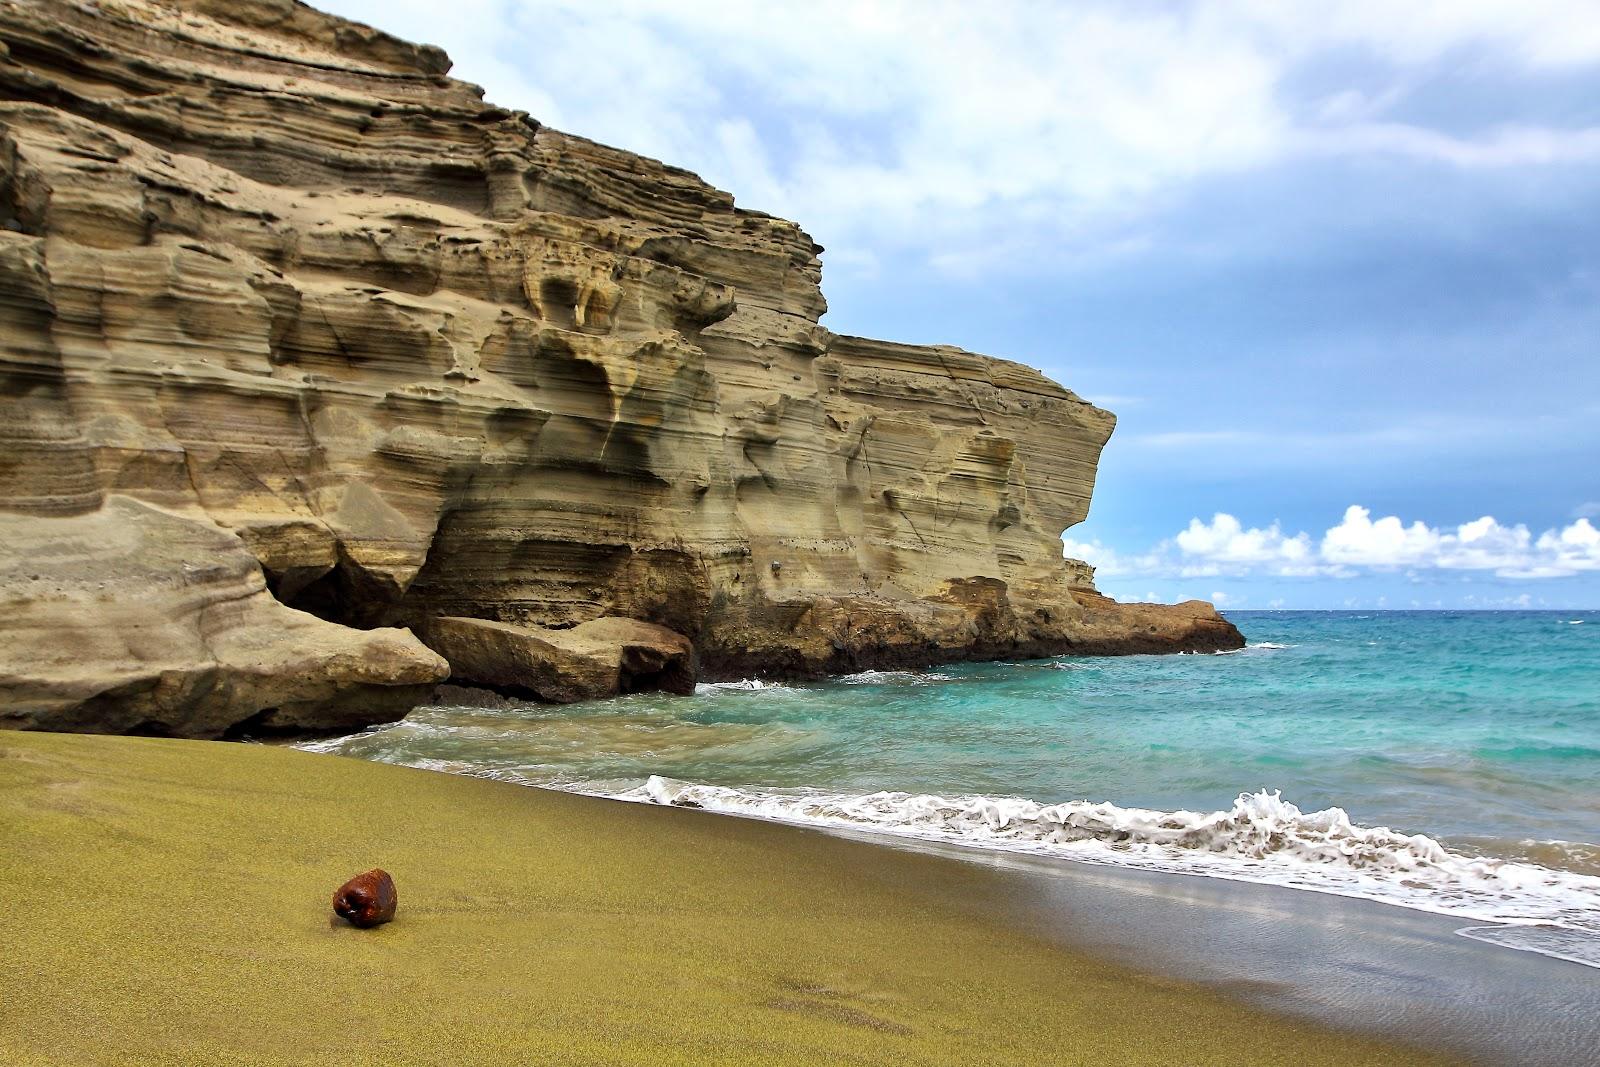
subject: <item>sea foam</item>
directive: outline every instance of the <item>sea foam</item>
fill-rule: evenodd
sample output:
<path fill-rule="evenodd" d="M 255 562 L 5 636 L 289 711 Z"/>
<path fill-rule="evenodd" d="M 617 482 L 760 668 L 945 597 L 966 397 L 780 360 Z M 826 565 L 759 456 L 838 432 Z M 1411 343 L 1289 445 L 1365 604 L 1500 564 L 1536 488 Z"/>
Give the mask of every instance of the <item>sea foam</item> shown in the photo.
<path fill-rule="evenodd" d="M 748 678 L 740 680 L 703 683 L 696 684 L 695 695 L 706 695 L 718 692 L 735 691 L 788 692 L 792 687 L 756 678 Z"/>
<path fill-rule="evenodd" d="M 686 807 L 792 823 L 879 833 L 1105 864 L 1279 885 L 1362 898 L 1484 922 L 1560 929 L 1566 944 L 1581 943 L 1590 948 L 1563 953 L 1578 962 L 1600 961 L 1600 878 L 1514 861 L 1471 856 L 1451 850 L 1430 837 L 1358 825 L 1339 807 L 1306 813 L 1274 791 L 1241 794 L 1230 809 L 1210 812 L 1162 811 L 1083 801 L 1047 805 L 1026 799 L 984 796 L 947 797 L 899 792 L 848 794 L 763 792 L 691 783 L 653 776 L 643 785 L 619 795 L 620 799 Z"/>
<path fill-rule="evenodd" d="M 1278 651 L 1296 647 L 1291 644 L 1268 642 L 1252 642 L 1241 648 L 1220 650 L 1210 653 L 1179 653 L 1179 655 L 1193 654 L 1223 656 L 1244 654 L 1256 652 Z"/>
<path fill-rule="evenodd" d="M 840 684 L 855 685 L 918 685 L 953 680 L 953 675 L 930 670 L 917 671 L 905 670 L 870 670 L 839 676 L 834 680 Z"/>

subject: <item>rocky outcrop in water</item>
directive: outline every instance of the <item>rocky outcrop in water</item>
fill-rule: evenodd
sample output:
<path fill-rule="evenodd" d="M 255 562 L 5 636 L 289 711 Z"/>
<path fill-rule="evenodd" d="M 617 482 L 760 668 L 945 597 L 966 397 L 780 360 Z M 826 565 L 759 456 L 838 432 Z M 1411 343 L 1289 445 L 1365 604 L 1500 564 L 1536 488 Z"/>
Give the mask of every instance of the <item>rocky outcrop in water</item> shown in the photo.
<path fill-rule="evenodd" d="M 821 326 L 820 249 L 793 223 L 744 209 L 688 172 L 543 127 L 446 75 L 446 56 L 284 0 L 0 0 L 0 503 L 11 531 L 0 558 L 1 696 L 10 725 L 214 735 L 235 728 L 332 729 L 399 715 L 444 668 L 416 636 L 478 619 L 538 635 L 623 618 L 675 631 L 709 674 L 810 674 L 972 657 L 1208 649 L 1239 645 L 1237 632 L 1207 607 L 1120 607 L 1094 594 L 1086 568 L 1061 559 L 1061 531 L 1084 518 L 1113 417 L 1026 367 L 961 351 L 837 336 Z M 640 668 L 638 685 L 679 674 Z"/>

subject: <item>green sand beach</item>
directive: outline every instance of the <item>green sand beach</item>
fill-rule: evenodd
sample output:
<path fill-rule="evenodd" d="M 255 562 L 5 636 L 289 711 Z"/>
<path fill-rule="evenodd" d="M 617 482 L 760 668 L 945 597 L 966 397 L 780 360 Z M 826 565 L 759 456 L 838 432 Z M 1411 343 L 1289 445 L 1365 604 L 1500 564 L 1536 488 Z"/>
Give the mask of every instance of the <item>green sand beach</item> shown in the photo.
<path fill-rule="evenodd" d="M 679 810 L 646 807 L 270 747 L 143 738 L 0 733 L 0 936 L 0 1042 L 11 1064 L 383 1063 L 697 1063 L 1406 1064 L 1444 1061 L 1265 1014 L 1192 985 L 1148 977 L 1049 944 L 957 905 L 996 890 L 993 874 L 969 864 L 830 837 L 823 833 Z M 346 877 L 378 864 L 396 876 L 401 904 L 395 923 L 365 932 L 331 919 L 329 895 Z"/>

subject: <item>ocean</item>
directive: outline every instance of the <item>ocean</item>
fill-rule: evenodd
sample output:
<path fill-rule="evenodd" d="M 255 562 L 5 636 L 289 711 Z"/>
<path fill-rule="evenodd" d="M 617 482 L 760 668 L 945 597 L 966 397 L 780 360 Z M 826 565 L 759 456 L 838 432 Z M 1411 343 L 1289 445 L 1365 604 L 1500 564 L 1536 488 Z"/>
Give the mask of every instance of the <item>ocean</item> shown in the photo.
<path fill-rule="evenodd" d="M 915 672 L 872 672 L 814 684 L 780 684 L 754 679 L 701 685 L 693 698 L 644 694 L 585 705 L 426 706 L 398 722 L 301 748 L 633 800 L 1090 862 L 1298 887 L 1458 916 L 1469 936 L 1600 967 L 1600 612 L 1234 612 L 1228 612 L 1250 643 L 1235 653 L 953 665 Z"/>

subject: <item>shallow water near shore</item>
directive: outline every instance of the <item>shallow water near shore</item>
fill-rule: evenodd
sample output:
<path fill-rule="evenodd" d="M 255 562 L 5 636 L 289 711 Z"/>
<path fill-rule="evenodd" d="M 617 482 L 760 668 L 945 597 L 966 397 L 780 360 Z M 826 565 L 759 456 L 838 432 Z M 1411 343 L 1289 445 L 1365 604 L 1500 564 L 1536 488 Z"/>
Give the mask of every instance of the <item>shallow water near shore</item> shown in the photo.
<path fill-rule="evenodd" d="M 867 674 L 811 685 L 779 685 L 754 679 L 703 685 L 692 699 L 642 695 L 587 706 L 422 707 L 402 722 L 304 748 L 636 800 L 1060 858 L 1313 889 L 1459 916 L 1487 940 L 1600 967 L 1600 647 L 1600 612 L 1235 612 L 1250 647 L 1224 655 L 1047 660 Z"/>

